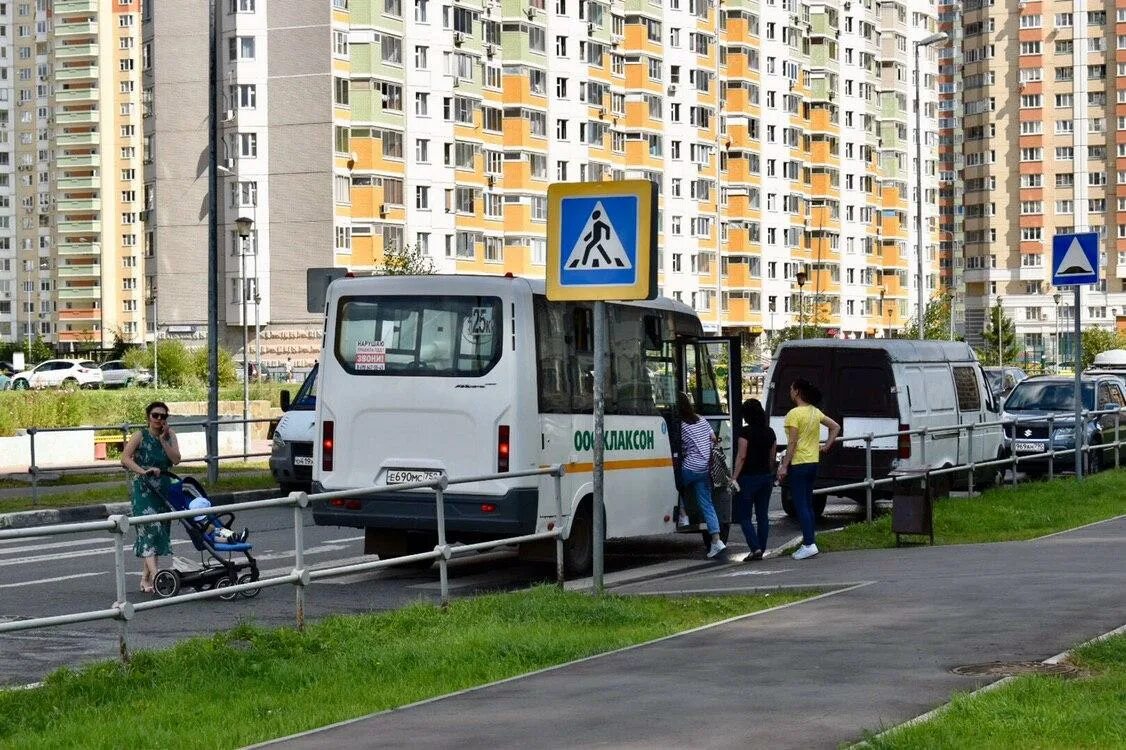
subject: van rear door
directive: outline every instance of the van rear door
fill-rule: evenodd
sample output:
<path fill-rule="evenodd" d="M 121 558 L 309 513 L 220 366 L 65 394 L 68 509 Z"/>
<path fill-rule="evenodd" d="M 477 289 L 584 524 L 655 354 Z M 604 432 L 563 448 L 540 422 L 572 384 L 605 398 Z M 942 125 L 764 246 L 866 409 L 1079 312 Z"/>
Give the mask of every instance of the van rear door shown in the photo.
<path fill-rule="evenodd" d="M 805 379 L 823 389 L 832 381 L 832 350 L 828 348 L 807 348 L 801 347 L 791 348 L 783 347 L 769 377 L 769 389 L 766 406 L 771 426 L 776 434 L 779 450 L 786 446 L 787 438 L 784 428 L 784 417 L 794 405 L 789 396 L 789 387 L 797 378 Z M 827 432 L 823 429 L 823 437 L 827 436 Z"/>
<path fill-rule="evenodd" d="M 823 458 L 820 473 L 848 482 L 863 480 L 866 475 L 866 450 L 862 438 L 868 435 L 888 435 L 897 431 L 900 423 L 893 371 L 890 360 L 884 349 L 838 349 L 833 354 L 833 377 L 826 382 L 824 412 L 842 426 L 842 438 L 851 440 L 839 445 Z M 893 436 L 872 439 L 874 476 L 881 476 L 890 470 L 898 444 L 897 437 Z"/>

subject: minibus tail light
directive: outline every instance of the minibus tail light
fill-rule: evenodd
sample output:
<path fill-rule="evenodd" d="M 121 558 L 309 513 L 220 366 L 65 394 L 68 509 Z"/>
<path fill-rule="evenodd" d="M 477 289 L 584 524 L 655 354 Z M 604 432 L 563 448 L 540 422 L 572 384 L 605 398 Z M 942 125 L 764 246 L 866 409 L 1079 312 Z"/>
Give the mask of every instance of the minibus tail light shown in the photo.
<path fill-rule="evenodd" d="M 498 428 L 497 457 L 497 469 L 498 473 L 504 473 L 509 471 L 510 463 L 510 426 L 501 424 Z"/>
<path fill-rule="evenodd" d="M 911 434 L 900 434 L 898 437 L 898 459 L 909 459 L 911 456 Z M 910 430 L 910 426 L 905 424 L 899 424 L 898 429 L 899 433 L 905 433 Z"/>
<path fill-rule="evenodd" d="M 333 472 L 334 432 L 334 422 L 330 420 L 324 420 L 322 428 L 322 470 L 326 472 Z"/>

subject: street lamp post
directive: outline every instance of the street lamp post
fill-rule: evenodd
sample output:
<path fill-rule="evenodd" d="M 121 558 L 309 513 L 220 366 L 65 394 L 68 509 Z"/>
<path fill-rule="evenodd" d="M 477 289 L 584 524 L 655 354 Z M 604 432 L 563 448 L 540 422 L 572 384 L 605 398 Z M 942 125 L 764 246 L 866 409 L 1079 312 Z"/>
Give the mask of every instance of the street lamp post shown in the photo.
<path fill-rule="evenodd" d="M 1002 303 L 1002 297 L 998 294 L 997 301 L 997 309 L 994 329 L 998 340 L 997 344 L 998 352 L 998 367 L 1003 366 L 1003 333 L 1002 316 L 1003 312 Z"/>
<path fill-rule="evenodd" d="M 1061 293 L 1057 292 L 1053 295 L 1053 299 L 1055 306 L 1055 370 L 1057 374 L 1060 369 L 1060 347 L 1061 343 L 1060 322 L 1060 304 L 1062 297 Z"/>
<path fill-rule="evenodd" d="M 916 136 L 916 230 L 918 289 L 918 339 L 925 339 L 924 314 L 925 310 L 926 288 L 922 216 L 923 210 L 922 151 L 922 129 L 920 95 L 921 83 L 919 51 L 921 47 L 932 45 L 947 40 L 947 34 L 938 31 L 914 43 L 914 68 L 915 72 L 914 89 L 914 97 Z"/>
<path fill-rule="evenodd" d="M 246 243 L 253 225 L 253 220 L 245 217 L 240 217 L 235 220 L 236 229 L 240 239 L 240 287 L 242 322 L 243 410 L 243 456 L 245 461 L 249 452 L 249 426 L 247 421 L 249 414 L 249 356 L 246 275 Z"/>
<path fill-rule="evenodd" d="M 158 296 L 157 289 L 154 285 L 150 290 L 150 295 L 148 301 L 153 310 L 153 374 L 152 387 L 155 389 L 159 387 L 158 337 L 159 339 Z"/>
<path fill-rule="evenodd" d="M 803 288 L 808 276 L 805 271 L 798 271 L 796 275 L 797 283 L 799 287 L 799 339 L 804 340 L 804 316 L 803 293 Z"/>
<path fill-rule="evenodd" d="M 878 321 L 880 326 L 882 337 L 887 337 L 887 332 L 884 326 L 885 310 L 885 305 L 886 289 L 881 288 L 879 296 L 879 300 Z"/>

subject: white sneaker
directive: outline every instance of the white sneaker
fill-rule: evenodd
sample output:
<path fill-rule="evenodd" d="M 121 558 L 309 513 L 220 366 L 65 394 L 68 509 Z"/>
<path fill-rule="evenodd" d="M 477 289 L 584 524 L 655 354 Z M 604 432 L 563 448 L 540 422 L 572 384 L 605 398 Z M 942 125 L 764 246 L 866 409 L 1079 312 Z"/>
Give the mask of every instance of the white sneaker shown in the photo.
<path fill-rule="evenodd" d="M 820 553 L 815 543 L 810 545 L 801 545 L 791 556 L 793 560 L 803 560 L 815 556 Z"/>
<path fill-rule="evenodd" d="M 713 542 L 707 554 L 707 558 L 711 559 L 714 558 L 726 549 L 726 545 L 721 541 Z"/>

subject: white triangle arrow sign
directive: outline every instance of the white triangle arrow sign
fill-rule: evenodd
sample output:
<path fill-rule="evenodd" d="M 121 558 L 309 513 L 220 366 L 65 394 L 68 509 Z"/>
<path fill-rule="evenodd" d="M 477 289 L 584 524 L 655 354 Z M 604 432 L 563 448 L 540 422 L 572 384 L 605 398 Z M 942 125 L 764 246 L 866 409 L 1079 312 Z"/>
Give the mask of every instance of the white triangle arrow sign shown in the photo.
<path fill-rule="evenodd" d="M 1080 275 L 1088 275 L 1096 273 L 1077 238 L 1073 238 L 1070 245 L 1061 260 L 1056 273 L 1057 276 Z"/>

